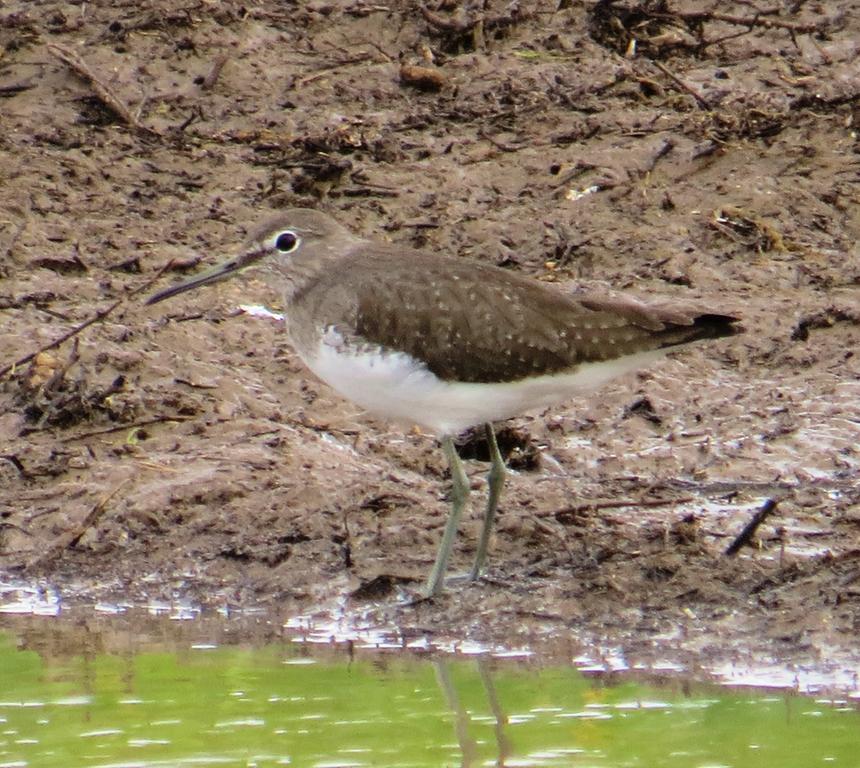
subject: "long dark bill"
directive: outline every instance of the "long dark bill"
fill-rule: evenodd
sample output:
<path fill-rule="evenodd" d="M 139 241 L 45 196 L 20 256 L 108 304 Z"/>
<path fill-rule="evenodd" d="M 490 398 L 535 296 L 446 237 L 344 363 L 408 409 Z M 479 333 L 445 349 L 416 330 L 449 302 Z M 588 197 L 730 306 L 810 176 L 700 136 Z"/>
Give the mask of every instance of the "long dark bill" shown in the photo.
<path fill-rule="evenodd" d="M 266 254 L 262 249 L 243 253 L 236 257 L 209 269 L 194 275 L 187 279 L 154 294 L 146 300 L 145 305 L 151 305 L 193 289 L 225 280 L 254 265 Z"/>

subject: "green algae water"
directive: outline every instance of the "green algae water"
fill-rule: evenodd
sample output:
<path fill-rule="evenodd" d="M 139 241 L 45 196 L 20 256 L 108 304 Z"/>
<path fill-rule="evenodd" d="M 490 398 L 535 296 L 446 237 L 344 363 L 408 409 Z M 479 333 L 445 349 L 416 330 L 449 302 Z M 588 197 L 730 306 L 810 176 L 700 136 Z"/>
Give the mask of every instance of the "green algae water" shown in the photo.
<path fill-rule="evenodd" d="M 628 680 L 612 684 L 571 669 L 482 657 L 469 659 L 315 649 L 286 639 L 257 645 L 207 644 L 131 634 L 40 632 L 37 624 L 0 631 L 0 765 L 4 768 L 196 766 L 489 766 L 666 766 L 678 768 L 860 766 L 860 712 L 847 702 L 818 701 L 789 694 L 738 693 L 713 686 L 670 684 L 652 687 Z"/>

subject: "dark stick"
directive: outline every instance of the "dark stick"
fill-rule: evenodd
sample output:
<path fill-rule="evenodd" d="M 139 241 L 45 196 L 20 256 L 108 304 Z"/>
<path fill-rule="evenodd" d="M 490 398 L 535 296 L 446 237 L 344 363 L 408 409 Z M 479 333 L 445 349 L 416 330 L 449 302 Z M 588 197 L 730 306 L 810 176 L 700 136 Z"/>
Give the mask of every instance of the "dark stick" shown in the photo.
<path fill-rule="evenodd" d="M 810 23 L 795 22 L 772 18 L 770 14 L 778 12 L 777 8 L 758 13 L 753 16 L 741 16 L 717 12 L 682 12 L 677 15 L 685 20 L 696 21 L 702 21 L 709 20 L 720 21 L 733 25 L 746 26 L 750 28 L 759 27 L 783 29 L 798 33 L 812 33 L 822 30 L 830 21 L 826 19 L 818 22 Z"/>
<path fill-rule="evenodd" d="M 112 112 L 124 122 L 143 134 L 151 136 L 159 136 L 157 132 L 145 126 L 133 115 L 128 107 L 94 72 L 74 50 L 55 43 L 49 43 L 47 46 L 48 52 L 65 64 L 89 84 L 99 100 Z"/>
<path fill-rule="evenodd" d="M 154 276 L 137 288 L 133 289 L 130 293 L 114 302 L 106 308 L 98 311 L 92 316 L 70 330 L 59 338 L 24 356 L 0 369 L 0 378 L 32 360 L 41 353 L 58 347 L 66 341 L 80 333 L 89 326 L 104 319 L 109 315 L 125 300 L 151 287 L 174 262 L 170 260 L 161 267 Z"/>
<path fill-rule="evenodd" d="M 108 504 L 132 479 L 128 478 L 122 482 L 112 491 L 95 504 L 81 524 L 76 529 L 60 534 L 50 546 L 43 552 L 24 564 L 24 569 L 29 570 L 52 560 L 58 556 L 65 550 L 74 548 L 89 529 L 95 527 L 103 516 Z"/>
<path fill-rule="evenodd" d="M 192 417 L 179 415 L 165 415 L 128 424 L 124 424 L 102 429 L 87 432 L 62 438 L 60 442 L 64 443 L 87 439 L 91 437 L 109 434 L 120 431 L 127 430 L 131 431 L 137 429 L 147 426 L 168 422 L 182 422 L 187 421 Z"/>
<path fill-rule="evenodd" d="M 709 112 L 712 108 L 711 104 L 692 87 L 675 74 L 659 61 L 653 60 L 650 62 L 672 81 L 679 88 L 693 97 L 700 108 Z"/>
<path fill-rule="evenodd" d="M 562 516 L 593 510 L 610 509 L 633 506 L 646 507 L 650 508 L 688 503 L 695 501 L 695 497 L 689 496 L 680 498 L 660 499 L 628 499 L 605 501 L 597 501 L 590 503 L 583 503 L 552 511 L 534 513 L 535 517 L 553 517 L 557 519 Z"/>
<path fill-rule="evenodd" d="M 94 315 L 78 325 L 56 340 L 44 345 L 37 350 L 24 356 L 0 369 L 0 378 L 20 366 L 29 362 L 41 353 L 59 346 L 69 339 L 78 334 L 89 326 L 104 319 L 118 306 L 122 303 L 123 299 L 118 299 L 108 307 L 98 311 Z"/>
<path fill-rule="evenodd" d="M 764 520 L 776 509 L 778 502 L 771 498 L 767 498 L 761 507 L 741 532 L 734 540 L 725 551 L 725 556 L 735 556 L 744 545 L 748 544 L 751 538 Z"/>
<path fill-rule="evenodd" d="M 201 86 L 201 90 L 211 90 L 217 82 L 223 68 L 229 59 L 229 54 L 223 53 L 215 57 L 211 68 L 208 74 L 203 79 Z"/>

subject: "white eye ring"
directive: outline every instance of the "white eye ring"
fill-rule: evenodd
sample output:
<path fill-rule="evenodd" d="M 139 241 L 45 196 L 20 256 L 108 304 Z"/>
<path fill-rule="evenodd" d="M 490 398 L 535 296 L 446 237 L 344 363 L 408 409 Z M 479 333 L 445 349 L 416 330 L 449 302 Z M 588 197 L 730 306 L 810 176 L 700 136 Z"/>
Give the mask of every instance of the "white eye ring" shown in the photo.
<path fill-rule="evenodd" d="M 281 253 L 289 253 L 295 251 L 298 247 L 301 241 L 299 237 L 292 231 L 285 230 L 276 234 L 273 238 L 273 246 Z"/>

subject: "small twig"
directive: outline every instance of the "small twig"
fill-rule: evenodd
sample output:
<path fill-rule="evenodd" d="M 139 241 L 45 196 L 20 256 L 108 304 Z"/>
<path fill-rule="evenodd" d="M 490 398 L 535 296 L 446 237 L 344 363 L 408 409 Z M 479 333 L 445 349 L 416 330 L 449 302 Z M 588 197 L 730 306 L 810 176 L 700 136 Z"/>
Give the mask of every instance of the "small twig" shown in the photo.
<path fill-rule="evenodd" d="M 39 354 L 58 347 L 71 338 L 77 335 L 90 326 L 105 319 L 121 304 L 129 298 L 151 287 L 172 264 L 174 260 L 169 260 L 158 270 L 154 276 L 133 290 L 104 309 L 99 310 L 91 317 L 79 324 L 57 339 L 24 356 L 0 369 L 0 378 L 19 367 L 31 361 Z"/>
<path fill-rule="evenodd" d="M 748 544 L 751 538 L 755 533 L 757 529 L 772 512 L 776 509 L 778 502 L 772 498 L 767 498 L 761 507 L 737 537 L 733 541 L 725 551 L 725 556 L 735 556 L 744 545 Z"/>
<path fill-rule="evenodd" d="M 387 52 L 378 44 L 370 40 L 365 40 L 358 44 L 365 44 L 370 46 L 377 50 L 383 58 L 385 62 L 390 63 L 396 58 Z"/>
<path fill-rule="evenodd" d="M 200 86 L 202 90 L 211 90 L 215 85 L 220 76 L 222 69 L 229 59 L 229 54 L 223 53 L 215 57 L 211 68 L 209 72 L 203 79 Z"/>
<path fill-rule="evenodd" d="M 506 144 L 494 138 L 489 132 L 482 128 L 479 128 L 478 132 L 478 136 L 504 152 L 517 152 L 529 145 L 525 143 L 514 145 Z"/>
<path fill-rule="evenodd" d="M 462 35 L 471 32 L 473 36 L 473 45 L 477 49 L 483 46 L 485 31 L 507 27 L 526 20 L 532 17 L 537 11 L 521 9 L 519 3 L 508 3 L 509 12 L 496 15 L 488 15 L 480 12 L 469 14 L 462 12 L 453 18 L 445 18 L 428 9 L 425 5 L 421 4 L 418 9 L 424 19 L 430 26 L 439 31 L 456 33 Z"/>
<path fill-rule="evenodd" d="M 0 460 L 5 460 L 11 463 L 18 471 L 21 476 L 25 478 L 31 477 L 30 475 L 20 460 L 14 454 L 0 454 Z"/>
<path fill-rule="evenodd" d="M 688 496 L 678 498 L 641 500 L 635 499 L 628 499 L 592 502 L 567 507 L 554 511 L 536 512 L 534 516 L 545 517 L 561 517 L 591 510 L 597 510 L 636 506 L 649 508 L 694 502 L 696 497 Z"/>
<path fill-rule="evenodd" d="M 17 94 L 35 87 L 33 83 L 28 81 L 24 83 L 12 84 L 0 87 L 0 97 L 7 97 L 17 95 Z"/>
<path fill-rule="evenodd" d="M 566 532 L 563 527 L 558 531 L 554 527 L 540 519 L 536 514 L 528 515 L 538 530 L 558 540 L 572 563 L 575 558 L 568 543 Z M 563 523 L 557 523 L 563 526 Z"/>
<path fill-rule="evenodd" d="M 73 532 L 66 547 L 75 547 L 86 532 L 97 524 L 103 515 L 108 503 L 127 485 L 132 481 L 130 477 L 120 483 L 117 487 L 98 502 L 93 508 L 79 527 L 77 531 Z"/>
<path fill-rule="evenodd" d="M 123 302 L 123 299 L 118 299 L 108 307 L 98 311 L 92 316 L 69 331 L 56 340 L 44 345 L 35 351 L 24 356 L 0 369 L 0 377 L 31 361 L 38 355 L 44 352 L 58 347 L 66 341 L 75 336 L 91 325 L 104 319 Z"/>
<path fill-rule="evenodd" d="M 664 65 L 660 62 L 656 60 L 651 60 L 651 63 L 657 68 L 682 90 L 692 96 L 700 107 L 705 110 L 709 111 L 713 108 L 710 103 L 693 88 L 676 75 Z"/>
<path fill-rule="evenodd" d="M 344 566 L 348 571 L 353 567 L 352 551 L 352 538 L 348 520 L 349 512 L 349 508 L 345 508 L 343 515 L 343 529 L 344 533 L 341 545 L 341 553 L 343 558 Z"/>
<path fill-rule="evenodd" d="M 322 65 L 310 74 L 295 81 L 293 85 L 295 89 L 308 85 L 316 80 L 326 76 L 333 70 L 343 67 L 356 65 L 372 60 L 370 53 L 363 53 L 358 55 L 336 61 Z"/>
<path fill-rule="evenodd" d="M 92 437 L 103 435 L 125 430 L 132 430 L 151 425 L 167 422 L 182 422 L 190 420 L 193 417 L 178 415 L 166 415 L 128 424 L 124 424 L 98 430 L 95 430 L 71 436 L 63 437 L 60 442 L 64 443 L 73 442 L 86 439 Z"/>
<path fill-rule="evenodd" d="M 752 27 L 743 30 L 734 32 L 718 37 L 711 39 L 703 39 L 701 43 L 701 49 L 703 52 L 708 48 L 717 45 L 751 34 L 753 31 Z"/>
<path fill-rule="evenodd" d="M 551 183 L 553 188 L 559 189 L 566 186 L 572 181 L 590 171 L 595 170 L 602 167 L 591 163 L 577 160 L 572 168 L 563 173 L 559 178 Z"/>
<path fill-rule="evenodd" d="M 717 12 L 681 12 L 676 15 L 687 21 L 705 21 L 709 20 L 720 21 L 730 24 L 751 27 L 760 27 L 785 29 L 797 33 L 811 33 L 823 29 L 830 20 L 820 22 L 808 23 L 793 22 L 771 17 L 770 13 L 776 13 L 779 9 L 774 9 L 766 12 L 762 12 L 747 17 Z"/>
<path fill-rule="evenodd" d="M 656 149 L 652 156 L 642 170 L 646 175 L 652 172 L 656 166 L 659 160 L 669 154 L 675 146 L 675 142 L 670 138 L 667 137 L 662 140 L 660 144 Z"/>
<path fill-rule="evenodd" d="M 47 549 L 24 565 L 24 570 L 29 570 L 56 557 L 64 550 L 75 547 L 88 530 L 98 524 L 106 509 L 109 502 L 127 485 L 131 482 L 131 478 L 126 478 L 116 488 L 96 503 L 79 526 L 74 530 L 60 535 Z"/>
<path fill-rule="evenodd" d="M 76 52 L 69 48 L 53 43 L 48 43 L 47 48 L 50 53 L 65 64 L 90 85 L 98 99 L 110 110 L 124 122 L 143 134 L 154 136 L 160 136 L 157 132 L 143 125 L 132 113 L 126 104 L 114 94 L 110 88 L 101 80 Z"/>
<path fill-rule="evenodd" d="M 475 20 L 464 20 L 447 19 L 432 12 L 422 4 L 419 7 L 419 11 L 424 19 L 433 27 L 438 30 L 462 33 L 472 28 L 476 22 Z"/>
<path fill-rule="evenodd" d="M 198 120 L 202 119 L 203 113 L 200 105 L 194 105 L 189 115 L 176 129 L 177 134 L 184 132 L 189 126 Z"/>

